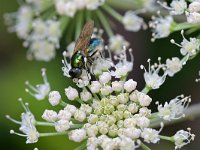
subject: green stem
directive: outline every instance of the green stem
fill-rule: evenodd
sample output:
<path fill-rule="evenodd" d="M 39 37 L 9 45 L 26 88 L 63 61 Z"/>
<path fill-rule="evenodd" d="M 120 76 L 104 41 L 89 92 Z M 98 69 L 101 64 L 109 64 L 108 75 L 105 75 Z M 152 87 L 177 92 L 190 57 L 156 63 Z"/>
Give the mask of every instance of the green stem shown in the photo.
<path fill-rule="evenodd" d="M 45 122 L 37 121 L 36 121 L 35 125 L 40 126 L 54 126 L 54 123 Z"/>
<path fill-rule="evenodd" d="M 112 6 L 113 8 L 113 6 L 118 8 L 127 10 L 132 9 L 137 9 L 142 6 L 142 0 L 137 1 L 139 0 L 107 0 L 106 3 Z"/>
<path fill-rule="evenodd" d="M 193 105 L 189 107 L 188 108 L 184 113 L 185 115 L 185 117 L 182 117 L 182 118 L 169 121 L 164 121 L 163 119 L 156 117 L 158 118 L 154 119 L 154 121 L 150 123 L 150 127 L 153 128 L 159 127 L 160 126 L 160 122 L 162 122 L 166 125 L 174 124 L 177 123 L 182 122 L 188 120 L 192 120 L 196 118 L 200 117 L 200 103 L 198 104 Z"/>
<path fill-rule="evenodd" d="M 81 104 L 86 104 L 80 99 L 78 98 L 75 100 Z"/>
<path fill-rule="evenodd" d="M 154 119 L 158 117 L 158 113 L 156 112 L 157 113 L 152 113 L 151 115 L 151 119 Z"/>
<path fill-rule="evenodd" d="M 107 21 L 103 13 L 99 10 L 97 10 L 96 13 L 98 17 L 101 22 L 101 23 L 109 37 L 115 36 L 114 35 L 114 34 L 109 23 L 108 24 L 108 19 Z"/>
<path fill-rule="evenodd" d="M 198 27 L 200 26 L 200 23 L 194 24 L 183 22 L 185 23 L 182 23 L 176 24 L 172 27 L 171 32 L 174 32 L 186 29 Z"/>
<path fill-rule="evenodd" d="M 63 33 L 67 26 L 70 20 L 70 18 L 66 16 L 62 16 L 59 21 L 60 23 L 61 21 L 60 29 L 61 27 L 61 32 Z"/>
<path fill-rule="evenodd" d="M 153 89 L 147 85 L 145 85 L 145 86 L 141 92 L 145 93 L 146 94 L 151 90 Z"/>
<path fill-rule="evenodd" d="M 116 11 L 111 7 L 110 6 L 105 4 L 105 5 L 102 6 L 103 9 L 117 20 L 120 22 L 122 22 L 123 16 Z"/>
<path fill-rule="evenodd" d="M 141 143 L 141 146 L 143 150 L 151 150 L 148 146 L 143 143 Z"/>
<path fill-rule="evenodd" d="M 169 141 L 174 142 L 173 137 L 171 137 L 159 135 L 160 139 L 161 139 Z"/>
<path fill-rule="evenodd" d="M 70 126 L 70 129 L 77 129 L 83 127 L 83 124 L 74 124 Z"/>
<path fill-rule="evenodd" d="M 86 147 L 87 141 L 84 141 L 80 146 L 74 149 L 75 150 L 84 150 Z"/>
<path fill-rule="evenodd" d="M 52 133 L 39 133 L 39 137 L 42 137 L 53 136 L 66 135 L 68 133 L 64 132 L 59 133 L 61 132 L 54 132 Z"/>
<path fill-rule="evenodd" d="M 67 106 L 67 103 L 62 100 L 60 101 L 60 105 L 64 107 Z"/>

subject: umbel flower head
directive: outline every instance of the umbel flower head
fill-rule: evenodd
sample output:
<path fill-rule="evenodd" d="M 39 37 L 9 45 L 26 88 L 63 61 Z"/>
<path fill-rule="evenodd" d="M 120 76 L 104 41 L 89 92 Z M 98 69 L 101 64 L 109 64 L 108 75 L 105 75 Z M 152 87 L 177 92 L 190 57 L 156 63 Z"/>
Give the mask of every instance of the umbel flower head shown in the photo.
<path fill-rule="evenodd" d="M 8 30 L 11 32 L 16 32 L 17 36 L 24 41 L 23 46 L 28 49 L 27 54 L 27 58 L 30 60 L 34 59 L 38 61 L 45 61 L 47 62 L 55 58 L 56 54 L 56 49 L 60 49 L 60 40 L 63 38 L 69 44 L 77 39 L 80 33 L 83 26 L 87 20 L 95 20 L 97 27 L 104 28 L 106 33 L 111 39 L 111 44 L 114 50 L 116 46 L 121 48 L 120 42 L 124 43 L 124 37 L 115 36 L 112 29 L 107 17 L 106 13 L 122 24 L 126 30 L 135 32 L 140 30 L 141 28 L 145 29 L 146 26 L 142 18 L 138 16 L 141 11 L 127 11 L 124 16 L 119 13 L 114 9 L 113 9 L 111 4 L 105 0 L 46 0 L 42 1 L 36 0 L 27 0 L 23 3 L 20 3 L 20 6 L 17 12 L 5 14 L 5 23 L 9 26 Z M 117 37 L 120 43 L 115 46 L 116 42 L 112 42 L 112 40 L 116 39 Z M 119 1 L 115 1 L 115 4 L 119 4 L 121 6 Z M 143 9 L 148 10 L 147 6 Z"/>
<path fill-rule="evenodd" d="M 137 82 L 132 79 L 127 79 L 128 73 L 132 71 L 133 61 L 132 50 L 124 48 L 120 53 L 111 53 L 107 46 L 101 56 L 95 60 L 93 70 L 97 70 L 92 74 L 88 74 L 87 70 L 78 78 L 73 80 L 80 88 L 79 92 L 76 88 L 70 86 L 65 88 L 64 90 L 66 97 L 62 97 L 58 91 L 51 91 L 49 94 L 49 103 L 53 106 L 60 105 L 64 107 L 57 112 L 49 109 L 44 110 L 42 117 L 46 122 L 36 121 L 33 115 L 29 112 L 31 115 L 27 117 L 30 121 L 26 127 L 26 131 L 22 130 L 29 138 L 28 143 L 35 143 L 39 137 L 57 135 L 67 135 L 69 139 L 77 143 L 84 142 L 79 146 L 89 150 L 93 150 L 100 148 L 107 150 L 121 149 L 132 150 L 137 149 L 135 148 L 146 146 L 145 143 L 157 143 L 163 139 L 167 139 L 175 144 L 175 148 L 181 148 L 195 138 L 190 132 L 183 132 L 183 130 L 178 131 L 174 136 L 169 136 L 169 137 L 161 135 L 164 124 L 160 121 L 161 128 L 158 130 L 151 127 L 151 124 L 153 120 L 161 118 L 164 120 L 169 121 L 183 117 L 184 112 L 191 100 L 187 97 L 179 96 L 164 104 L 158 104 L 158 112 L 153 112 L 149 107 L 153 100 L 148 94 L 149 89 L 158 89 L 165 80 L 166 76 L 171 75 L 171 71 L 168 75 L 170 65 L 162 64 L 159 57 L 159 64 L 149 65 L 149 72 L 145 71 L 144 75 L 146 86 L 142 91 L 137 90 Z M 55 128 L 55 132 L 51 133 L 39 133 L 34 126 L 47 125 Z M 64 66 L 62 69 L 65 76 L 68 76 L 68 72 L 70 66 L 67 60 L 68 58 L 65 52 L 63 62 Z M 164 75 L 160 77 L 159 72 L 162 68 L 164 72 Z M 12 119 L 8 117 L 11 120 L 16 123 L 22 124 Z M 109 53 L 109 55 L 105 55 L 105 53 Z M 73 105 L 72 104 L 77 103 L 79 104 Z"/>

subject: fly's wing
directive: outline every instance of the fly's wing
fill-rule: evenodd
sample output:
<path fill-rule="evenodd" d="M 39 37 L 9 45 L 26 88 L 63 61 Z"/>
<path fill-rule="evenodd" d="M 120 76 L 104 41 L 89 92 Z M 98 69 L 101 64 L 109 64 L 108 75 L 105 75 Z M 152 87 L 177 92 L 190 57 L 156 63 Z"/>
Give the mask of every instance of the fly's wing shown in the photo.
<path fill-rule="evenodd" d="M 82 50 L 83 52 L 86 56 L 88 55 L 87 52 L 87 48 L 91 38 L 92 32 L 93 34 L 94 22 L 91 20 L 89 21 L 85 24 L 79 37 L 76 42 L 74 50 L 74 54 L 75 53 L 79 50 Z"/>

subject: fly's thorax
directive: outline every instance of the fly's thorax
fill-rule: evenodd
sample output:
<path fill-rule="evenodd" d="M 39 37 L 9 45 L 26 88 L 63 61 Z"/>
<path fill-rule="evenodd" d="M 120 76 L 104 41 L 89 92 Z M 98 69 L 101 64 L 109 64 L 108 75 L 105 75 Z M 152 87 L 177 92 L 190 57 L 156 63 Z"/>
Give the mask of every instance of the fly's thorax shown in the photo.
<path fill-rule="evenodd" d="M 92 38 L 90 41 L 88 48 L 88 55 L 91 56 L 96 53 L 96 52 L 100 50 L 100 47 L 102 47 L 103 43 L 102 39 L 98 38 Z"/>
<path fill-rule="evenodd" d="M 71 58 L 71 67 L 74 68 L 84 68 L 84 57 L 80 49 L 78 52 L 77 50 L 76 54 L 75 52 Z"/>

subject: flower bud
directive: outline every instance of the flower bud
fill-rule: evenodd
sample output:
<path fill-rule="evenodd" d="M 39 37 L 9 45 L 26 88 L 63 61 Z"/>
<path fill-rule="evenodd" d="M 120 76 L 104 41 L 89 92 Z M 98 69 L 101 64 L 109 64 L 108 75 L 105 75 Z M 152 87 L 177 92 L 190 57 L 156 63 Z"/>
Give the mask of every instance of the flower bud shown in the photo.
<path fill-rule="evenodd" d="M 51 91 L 49 94 L 49 99 L 48 99 L 50 104 L 53 106 L 55 106 L 59 104 L 61 99 L 61 96 L 59 92 L 57 91 Z"/>
<path fill-rule="evenodd" d="M 56 122 L 55 126 L 55 130 L 58 132 L 63 132 L 69 129 L 70 128 L 70 124 L 68 120 L 58 120 L 60 121 Z"/>
<path fill-rule="evenodd" d="M 78 91 L 74 88 L 72 88 L 71 86 L 67 88 L 65 88 L 65 93 L 68 99 L 71 100 L 75 100 L 78 96 Z"/>
<path fill-rule="evenodd" d="M 136 82 L 131 79 L 130 79 L 124 83 L 124 88 L 127 92 L 131 92 L 131 91 L 135 90 L 136 86 L 137 86 L 137 82 Z"/>
<path fill-rule="evenodd" d="M 74 115 L 74 119 L 81 122 L 85 120 L 86 116 L 86 113 L 80 110 L 76 110 L 75 114 Z"/>
<path fill-rule="evenodd" d="M 43 114 L 42 117 L 43 119 L 49 122 L 53 122 L 56 121 L 57 117 L 57 113 L 56 112 L 52 110 L 48 110 L 46 109 Z"/>
<path fill-rule="evenodd" d="M 115 81 L 113 82 L 112 83 L 112 87 L 113 91 L 119 92 L 123 90 L 123 81 Z"/>

